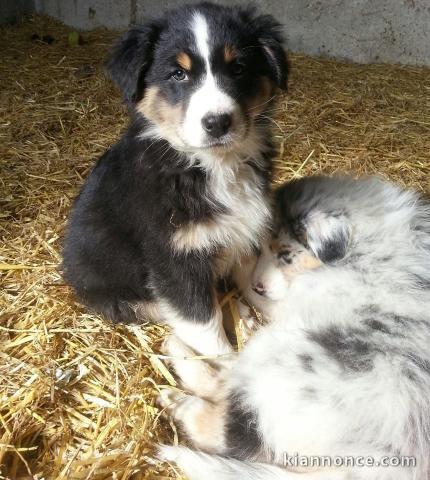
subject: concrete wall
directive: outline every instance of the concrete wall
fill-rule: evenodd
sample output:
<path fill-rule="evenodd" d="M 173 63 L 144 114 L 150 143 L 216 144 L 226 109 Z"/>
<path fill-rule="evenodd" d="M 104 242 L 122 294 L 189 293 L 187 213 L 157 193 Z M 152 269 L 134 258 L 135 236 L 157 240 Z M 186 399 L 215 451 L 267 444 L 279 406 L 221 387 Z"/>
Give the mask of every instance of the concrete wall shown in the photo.
<path fill-rule="evenodd" d="M 102 26 L 113 29 L 119 29 L 126 28 L 132 21 L 132 6 L 134 2 L 127 0 L 35 0 L 35 3 L 37 12 L 49 15 L 59 19 L 69 25 L 79 29 L 88 30 Z"/>
<path fill-rule="evenodd" d="M 316 55 L 325 55 L 362 63 L 385 62 L 430 66 L 430 0 L 253 0 L 263 12 L 271 13 L 284 24 L 288 47 L 290 51 Z M 88 29 L 102 25 L 112 28 L 124 28 L 130 23 L 143 21 L 149 17 L 158 15 L 167 8 L 184 4 L 183 0 L 35 0 L 37 11 L 54 16 L 77 28 Z M 219 3 L 242 3 L 238 0 L 231 2 L 215 0 Z"/>
<path fill-rule="evenodd" d="M 23 16 L 33 13 L 35 8 L 34 0 L 0 0 L 0 25 L 5 25 L 13 23 L 17 21 Z"/>
<path fill-rule="evenodd" d="M 283 23 L 288 49 L 294 52 L 319 56 L 323 55 L 361 63 L 385 62 L 418 65 L 430 65 L 430 0 L 254 0 L 254 4 L 263 12 L 272 14 Z M 136 0 L 136 20 L 141 21 L 152 15 L 156 15 L 165 8 L 182 5 L 182 0 Z M 226 2 L 215 0 L 215 3 L 245 3 L 240 1 Z"/>

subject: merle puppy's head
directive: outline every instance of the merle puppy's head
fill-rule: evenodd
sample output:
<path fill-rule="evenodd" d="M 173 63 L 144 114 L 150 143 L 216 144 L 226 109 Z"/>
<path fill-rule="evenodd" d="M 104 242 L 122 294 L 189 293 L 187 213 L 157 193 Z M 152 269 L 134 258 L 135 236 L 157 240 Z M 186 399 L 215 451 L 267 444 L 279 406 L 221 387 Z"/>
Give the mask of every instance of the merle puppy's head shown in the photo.
<path fill-rule="evenodd" d="M 278 23 L 269 15 L 258 16 L 253 8 L 225 7 L 205 3 L 194 6 L 187 6 L 168 12 L 163 18 L 130 29 L 117 46 L 108 62 L 107 67 L 112 78 L 121 90 L 124 100 L 149 121 L 148 135 L 167 139 L 176 149 L 193 152 L 200 151 L 233 150 L 258 134 L 260 116 L 267 108 L 277 88 L 286 89 L 287 79 L 287 62 Z"/>

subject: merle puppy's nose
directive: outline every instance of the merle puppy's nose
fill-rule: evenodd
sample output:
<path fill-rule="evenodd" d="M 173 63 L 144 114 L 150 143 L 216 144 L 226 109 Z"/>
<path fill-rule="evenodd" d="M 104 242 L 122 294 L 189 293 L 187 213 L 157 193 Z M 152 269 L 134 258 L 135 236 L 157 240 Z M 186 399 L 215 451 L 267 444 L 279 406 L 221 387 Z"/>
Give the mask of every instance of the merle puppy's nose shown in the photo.
<path fill-rule="evenodd" d="M 252 289 L 258 294 L 262 296 L 264 296 L 266 292 L 266 291 L 263 284 L 260 282 L 258 282 L 258 283 L 252 286 Z"/>
<path fill-rule="evenodd" d="M 205 131 L 211 136 L 215 138 L 219 138 L 227 133 L 231 127 L 232 121 L 231 115 L 227 114 L 209 114 L 202 118 L 202 124 Z"/>

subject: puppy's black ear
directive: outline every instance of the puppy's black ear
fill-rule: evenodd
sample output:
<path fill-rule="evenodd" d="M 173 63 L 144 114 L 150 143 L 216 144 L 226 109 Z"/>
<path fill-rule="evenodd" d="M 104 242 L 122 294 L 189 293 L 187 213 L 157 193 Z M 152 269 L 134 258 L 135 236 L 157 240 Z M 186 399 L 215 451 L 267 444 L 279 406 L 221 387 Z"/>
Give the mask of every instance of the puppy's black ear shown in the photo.
<path fill-rule="evenodd" d="M 257 31 L 256 33 L 263 50 L 269 69 L 269 74 L 271 79 L 277 86 L 283 90 L 287 90 L 287 83 L 289 68 L 286 52 L 284 48 L 284 42 L 281 30 L 282 30 L 281 24 L 280 24 L 270 15 L 263 15 L 255 18 L 253 25 L 254 24 Z"/>
<path fill-rule="evenodd" d="M 348 220 L 342 211 L 334 211 L 326 213 L 317 209 L 313 209 L 303 217 L 292 221 L 292 228 L 293 232 L 300 242 L 308 246 L 319 259 L 324 263 L 330 263 L 344 258 L 347 252 L 351 234 L 351 229 Z"/>
<path fill-rule="evenodd" d="M 119 88 L 126 103 L 132 103 L 137 101 L 142 93 L 144 88 L 144 77 L 152 61 L 154 47 L 162 28 L 161 22 L 155 21 L 144 25 L 132 27 L 115 46 L 105 65 L 109 75 L 114 82 Z"/>

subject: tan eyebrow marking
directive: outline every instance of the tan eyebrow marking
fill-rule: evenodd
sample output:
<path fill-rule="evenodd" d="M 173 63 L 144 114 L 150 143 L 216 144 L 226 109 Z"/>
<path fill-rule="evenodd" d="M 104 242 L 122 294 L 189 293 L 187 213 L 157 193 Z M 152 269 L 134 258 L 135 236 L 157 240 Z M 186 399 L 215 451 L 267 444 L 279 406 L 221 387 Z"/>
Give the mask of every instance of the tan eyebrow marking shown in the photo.
<path fill-rule="evenodd" d="M 189 55 L 182 51 L 177 54 L 176 59 L 179 65 L 184 69 L 188 71 L 190 71 L 192 67 L 192 61 Z"/>
<path fill-rule="evenodd" d="M 226 63 L 229 63 L 233 61 L 236 57 L 237 52 L 236 51 L 235 47 L 229 44 L 226 44 L 224 47 L 224 59 Z"/>

